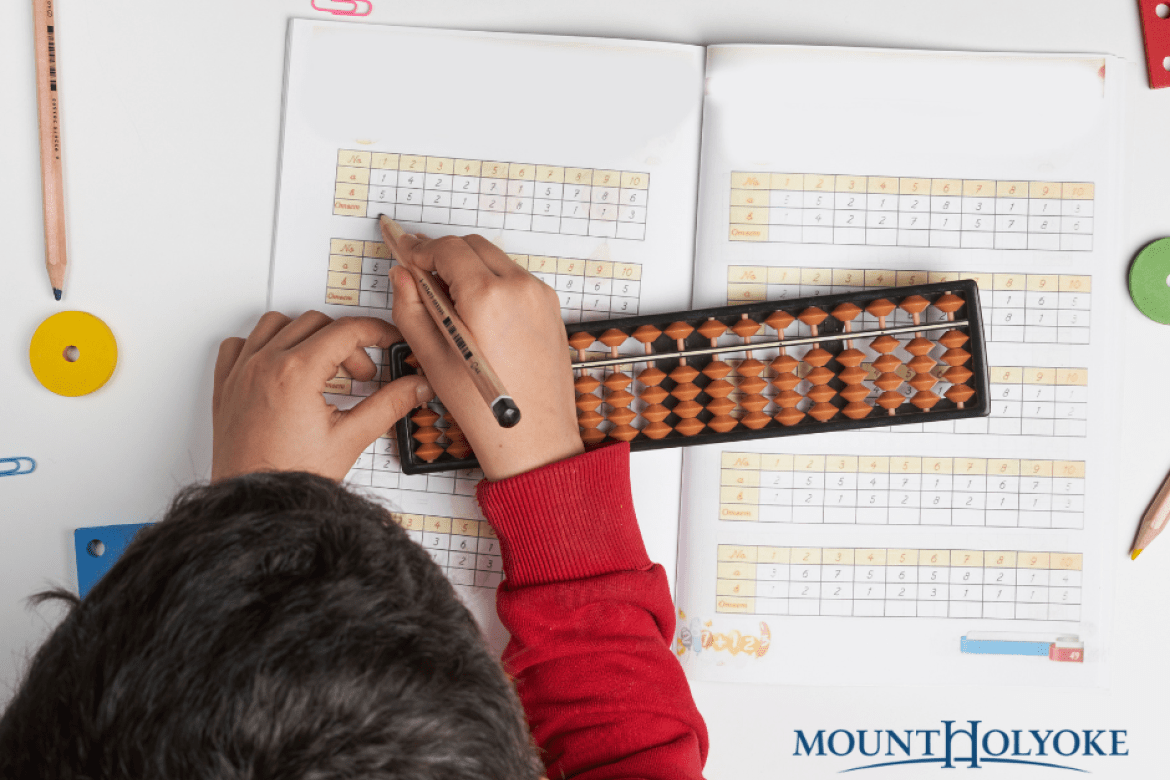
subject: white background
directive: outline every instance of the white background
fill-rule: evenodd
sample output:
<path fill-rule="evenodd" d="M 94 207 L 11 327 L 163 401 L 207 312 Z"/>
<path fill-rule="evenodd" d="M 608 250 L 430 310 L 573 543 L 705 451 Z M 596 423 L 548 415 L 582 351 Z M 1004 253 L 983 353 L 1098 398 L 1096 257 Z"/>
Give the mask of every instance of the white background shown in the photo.
<path fill-rule="evenodd" d="M 26 0 L 5 0 L 0 15 L 0 457 L 26 455 L 39 461 L 36 474 L 0 480 L 0 702 L 6 700 L 31 651 L 52 626 L 56 613 L 26 608 L 25 597 L 52 584 L 77 587 L 71 534 L 74 527 L 157 520 L 176 487 L 207 475 L 210 461 L 210 385 L 214 353 L 221 337 L 245 333 L 265 306 L 274 208 L 286 26 L 289 16 L 325 18 L 304 1 L 217 4 L 58 0 L 58 36 L 70 266 L 65 305 L 102 316 L 119 338 L 120 364 L 110 384 L 92 396 L 65 400 L 40 388 L 28 367 L 27 350 L 34 327 L 55 311 L 44 268 L 30 5 Z M 983 719 L 985 729 L 1127 729 L 1130 758 L 1067 759 L 1101 777 L 1163 777 L 1170 675 L 1161 658 L 1170 642 L 1170 539 L 1156 544 L 1135 563 L 1123 558 L 1142 511 L 1170 466 L 1170 421 L 1165 402 L 1170 381 L 1170 329 L 1124 310 L 1114 375 L 1128 449 L 1113 517 L 1092 520 L 1112 523 L 1118 563 L 1111 648 L 1115 673 L 1106 690 L 999 688 L 976 679 L 928 690 L 902 678 L 864 689 L 695 685 L 694 692 L 711 734 L 708 777 L 826 777 L 863 762 L 858 758 L 794 758 L 793 729 L 931 729 L 943 719 Z M 1126 209 L 1121 253 L 1104 273 L 1124 274 L 1132 256 L 1145 242 L 1170 233 L 1170 90 L 1148 90 L 1136 3 L 1131 0 L 808 2 L 394 2 L 374 0 L 373 23 L 666 40 L 700 44 L 734 42 L 823 44 L 920 48 L 1116 53 L 1133 61 L 1127 130 Z M 1041 770 L 990 765 L 983 773 L 997 778 L 1036 776 Z M 882 777 L 914 777 L 934 766 L 874 770 Z"/>

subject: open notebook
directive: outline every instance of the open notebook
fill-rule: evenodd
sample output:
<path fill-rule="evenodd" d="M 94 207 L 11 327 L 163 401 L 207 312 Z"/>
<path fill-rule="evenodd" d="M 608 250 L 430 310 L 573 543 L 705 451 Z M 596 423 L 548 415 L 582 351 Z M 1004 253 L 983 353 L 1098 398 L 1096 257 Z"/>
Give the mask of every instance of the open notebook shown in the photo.
<path fill-rule="evenodd" d="M 994 403 L 991 418 L 640 453 L 631 463 L 635 503 L 651 557 L 670 571 L 680 617 L 675 649 L 689 674 L 704 679 L 842 684 L 972 682 L 1101 685 L 1107 654 L 1114 407 L 1108 398 L 1111 313 L 1124 297 L 1116 267 L 1122 62 L 1106 56 L 945 53 L 788 46 L 711 46 L 425 30 L 296 20 L 290 28 L 271 305 L 279 310 L 391 316 L 387 256 L 374 219 L 382 212 L 427 235 L 482 233 L 559 292 L 567 322 L 974 276 L 981 287 Z M 348 481 L 384 500 L 440 564 L 497 646 L 507 637 L 494 615 L 494 589 L 500 580 L 498 544 L 474 502 L 475 471 L 410 477 L 399 471 L 390 431 L 355 464 Z M 329 387 L 331 402 L 350 406 L 379 386 L 339 376 Z M 999 653 L 1051 645 L 1060 661 Z"/>

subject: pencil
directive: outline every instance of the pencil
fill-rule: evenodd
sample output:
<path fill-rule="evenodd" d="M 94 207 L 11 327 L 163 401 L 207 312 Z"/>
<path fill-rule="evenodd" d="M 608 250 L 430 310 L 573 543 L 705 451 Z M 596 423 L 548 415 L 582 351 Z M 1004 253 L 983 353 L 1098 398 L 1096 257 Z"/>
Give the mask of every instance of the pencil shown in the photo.
<path fill-rule="evenodd" d="M 1161 532 L 1165 528 L 1167 519 L 1170 515 L 1170 476 L 1168 476 L 1144 515 L 1138 530 L 1131 552 L 1131 559 L 1135 560 L 1138 556 Z"/>
<path fill-rule="evenodd" d="M 520 411 L 483 354 L 468 328 L 455 312 L 454 305 L 429 274 L 406 263 L 402 263 L 399 256 L 400 264 L 411 273 L 432 318 L 450 345 L 460 357 L 478 391 L 488 405 L 499 425 L 505 428 L 513 428 L 520 420 Z M 392 250 L 396 250 L 397 242 L 406 232 L 398 223 L 384 215 L 380 215 L 379 222 L 384 241 Z"/>
<path fill-rule="evenodd" d="M 46 266 L 55 299 L 59 301 L 62 297 L 66 267 L 66 252 L 60 129 L 61 116 L 57 88 L 55 21 L 52 0 L 33 0 L 36 76 L 45 240 Z"/>

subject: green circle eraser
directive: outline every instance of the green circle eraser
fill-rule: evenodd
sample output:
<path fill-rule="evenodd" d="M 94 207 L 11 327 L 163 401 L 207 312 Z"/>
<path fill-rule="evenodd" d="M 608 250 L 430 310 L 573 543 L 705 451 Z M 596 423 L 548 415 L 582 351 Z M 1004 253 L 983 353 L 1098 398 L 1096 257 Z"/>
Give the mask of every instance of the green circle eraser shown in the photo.
<path fill-rule="evenodd" d="M 1151 242 L 1138 253 L 1131 266 L 1129 274 L 1129 286 L 1131 297 L 1138 309 L 1150 319 L 1163 324 L 1170 324 L 1170 238 L 1163 238 Z"/>

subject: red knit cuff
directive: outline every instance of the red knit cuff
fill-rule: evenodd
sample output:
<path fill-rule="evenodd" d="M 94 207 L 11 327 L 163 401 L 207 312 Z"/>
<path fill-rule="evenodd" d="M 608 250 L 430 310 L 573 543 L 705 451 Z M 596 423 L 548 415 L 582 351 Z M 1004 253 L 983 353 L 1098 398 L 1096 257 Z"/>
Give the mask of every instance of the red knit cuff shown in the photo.
<path fill-rule="evenodd" d="M 497 482 L 480 481 L 476 494 L 483 512 L 499 536 L 506 584 L 509 588 L 586 578 L 619 571 L 642 570 L 651 565 L 637 524 L 631 496 L 628 443 L 616 443 Z"/>

